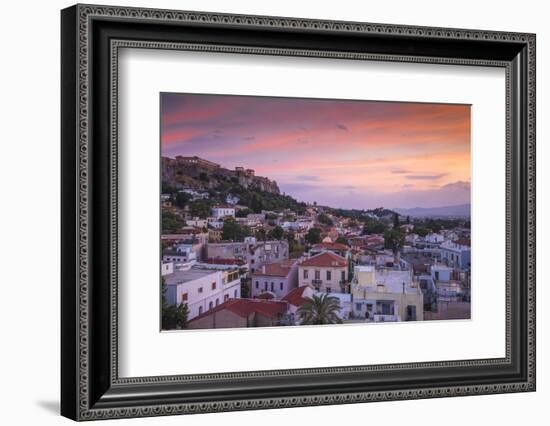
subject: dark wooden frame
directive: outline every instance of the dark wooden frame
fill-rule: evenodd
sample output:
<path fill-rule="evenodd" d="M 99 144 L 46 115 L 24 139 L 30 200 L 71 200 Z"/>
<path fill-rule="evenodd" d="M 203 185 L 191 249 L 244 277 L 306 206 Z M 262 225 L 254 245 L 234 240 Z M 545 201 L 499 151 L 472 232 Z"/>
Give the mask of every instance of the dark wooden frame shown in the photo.
<path fill-rule="evenodd" d="M 61 11 L 62 85 L 62 199 L 61 368 L 61 414 L 76 420 L 268 408 L 525 391 L 535 391 L 535 36 L 530 34 L 252 16 L 81 5 L 77 5 Z M 264 54 L 327 57 L 355 60 L 376 60 L 494 66 L 505 68 L 507 77 L 507 206 L 507 333 L 506 358 L 372 366 L 352 366 L 188 376 L 119 378 L 117 371 L 117 297 L 116 276 L 117 226 L 116 121 L 117 49 L 121 47 L 209 50 Z"/>

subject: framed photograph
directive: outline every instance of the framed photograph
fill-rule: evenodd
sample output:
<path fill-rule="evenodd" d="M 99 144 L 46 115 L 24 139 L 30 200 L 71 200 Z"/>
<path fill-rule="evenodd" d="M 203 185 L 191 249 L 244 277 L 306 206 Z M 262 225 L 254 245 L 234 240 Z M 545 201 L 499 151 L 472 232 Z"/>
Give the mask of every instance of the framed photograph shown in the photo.
<path fill-rule="evenodd" d="M 62 85 L 62 370 L 61 413 L 74 420 L 151 416 L 530 391 L 535 391 L 535 34 L 517 33 L 84 5 L 77 5 L 61 11 Z"/>

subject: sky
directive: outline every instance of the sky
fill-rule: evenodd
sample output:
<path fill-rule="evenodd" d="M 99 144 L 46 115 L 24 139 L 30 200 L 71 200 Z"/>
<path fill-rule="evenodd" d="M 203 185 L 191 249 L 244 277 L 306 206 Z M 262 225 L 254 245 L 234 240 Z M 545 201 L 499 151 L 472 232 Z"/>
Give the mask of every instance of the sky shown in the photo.
<path fill-rule="evenodd" d="M 201 157 L 231 169 L 237 166 L 254 169 L 257 176 L 264 176 L 276 181 L 281 191 L 301 201 L 334 207 L 365 209 L 380 207 L 394 208 L 435 207 L 470 203 L 470 105 L 337 100 L 193 94 L 161 93 L 161 155 L 173 158 L 178 155 Z"/>

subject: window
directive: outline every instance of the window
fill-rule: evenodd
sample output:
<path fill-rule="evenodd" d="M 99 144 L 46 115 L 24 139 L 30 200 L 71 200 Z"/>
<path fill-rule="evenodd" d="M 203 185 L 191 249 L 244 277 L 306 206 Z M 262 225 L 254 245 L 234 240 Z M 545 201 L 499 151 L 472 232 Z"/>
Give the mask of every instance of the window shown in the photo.
<path fill-rule="evenodd" d="M 331 293 L 331 287 L 326 287 L 326 291 L 327 295 L 329 293 Z"/>
<path fill-rule="evenodd" d="M 227 295 L 224 295 L 224 302 L 228 300 L 229 299 L 229 295 L 225 294 Z"/>
<path fill-rule="evenodd" d="M 341 271 L 341 281 L 346 281 L 346 275 L 345 271 Z"/>
<path fill-rule="evenodd" d="M 318 280 L 320 279 L 320 272 L 319 270 L 315 270 L 314 272 L 315 276 L 315 279 Z"/>
<path fill-rule="evenodd" d="M 361 303 L 357 303 L 356 302 L 355 307 L 357 311 L 361 311 L 362 307 L 362 304 Z"/>
<path fill-rule="evenodd" d="M 264 291 L 267 291 L 268 287 L 268 282 L 266 282 L 268 281 L 264 282 Z"/>
<path fill-rule="evenodd" d="M 210 311 L 213 307 L 213 303 L 211 300 L 209 303 L 209 309 Z"/>
<path fill-rule="evenodd" d="M 217 307 L 219 304 L 219 300 L 217 297 L 215 304 Z"/>
<path fill-rule="evenodd" d="M 284 286 L 283 282 L 280 282 L 280 290 L 282 291 L 284 287 Z"/>
<path fill-rule="evenodd" d="M 256 281 L 255 286 L 256 289 L 259 289 L 259 281 Z"/>
<path fill-rule="evenodd" d="M 202 306 L 199 306 L 198 313 L 199 311 L 199 314 L 200 316 L 203 312 L 203 310 Z"/>
<path fill-rule="evenodd" d="M 408 305 L 407 308 L 407 321 L 416 321 L 416 306 L 414 305 Z"/>
<path fill-rule="evenodd" d="M 274 284 L 272 281 L 270 285 L 270 289 L 273 293 L 274 289 Z"/>
<path fill-rule="evenodd" d="M 202 293 L 203 291 L 203 287 L 199 287 L 198 289 L 198 293 Z"/>
<path fill-rule="evenodd" d="M 212 282 L 212 287 L 211 285 L 212 290 L 215 290 L 216 288 L 216 282 Z"/>
<path fill-rule="evenodd" d="M 234 298 L 237 298 L 237 292 L 238 294 L 237 290 L 234 290 Z"/>
<path fill-rule="evenodd" d="M 308 279 L 308 271 L 309 270 L 305 269 L 303 271 L 303 277 L 304 279 Z"/>
<path fill-rule="evenodd" d="M 331 280 L 331 271 L 326 271 L 326 280 L 329 281 Z"/>

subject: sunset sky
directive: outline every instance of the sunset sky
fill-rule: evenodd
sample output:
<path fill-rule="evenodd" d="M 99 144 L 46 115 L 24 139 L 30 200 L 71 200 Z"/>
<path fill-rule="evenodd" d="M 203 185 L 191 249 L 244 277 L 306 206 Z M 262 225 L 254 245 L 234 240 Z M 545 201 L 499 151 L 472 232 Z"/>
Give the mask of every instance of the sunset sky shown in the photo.
<path fill-rule="evenodd" d="M 305 99 L 212 95 L 194 95 L 161 93 L 161 133 L 162 155 L 173 158 L 177 155 L 198 156 L 231 169 L 237 166 L 254 169 L 257 175 L 276 180 L 281 190 L 299 200 L 337 207 L 367 209 L 381 206 L 391 208 L 434 207 L 470 203 L 470 105 L 458 105 Z"/>

